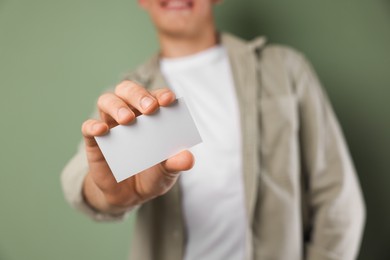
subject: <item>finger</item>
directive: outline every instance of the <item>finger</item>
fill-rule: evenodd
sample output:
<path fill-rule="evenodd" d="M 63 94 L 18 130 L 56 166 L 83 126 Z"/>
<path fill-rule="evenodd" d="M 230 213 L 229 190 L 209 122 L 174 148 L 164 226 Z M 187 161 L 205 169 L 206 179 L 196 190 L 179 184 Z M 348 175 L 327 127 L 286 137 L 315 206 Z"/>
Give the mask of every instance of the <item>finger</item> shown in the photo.
<path fill-rule="evenodd" d="M 100 111 L 99 112 L 100 116 L 100 120 L 104 122 L 108 125 L 110 129 L 118 125 L 118 122 L 108 114 L 104 113 L 106 112 Z"/>
<path fill-rule="evenodd" d="M 194 157 L 190 151 L 186 150 L 181 152 L 161 163 L 162 168 L 163 170 L 166 174 L 179 172 L 180 171 L 185 171 L 191 169 L 193 166 L 195 161 Z"/>
<path fill-rule="evenodd" d="M 158 107 L 158 103 L 156 99 L 143 87 L 133 82 L 129 81 L 124 81 L 118 85 L 115 90 L 115 94 L 125 101 L 129 106 L 133 107 L 139 111 L 144 114 L 150 114 L 154 112 Z"/>
<path fill-rule="evenodd" d="M 85 142 L 87 146 L 91 147 L 92 146 L 96 146 L 96 142 L 94 138 L 96 136 L 100 136 L 105 134 L 108 132 L 109 128 L 107 124 L 103 122 L 97 120 L 91 119 L 89 119 L 82 124 L 82 134 L 84 137 Z"/>
<path fill-rule="evenodd" d="M 120 124 L 127 124 L 135 118 L 135 114 L 121 98 L 112 93 L 105 93 L 99 97 L 98 102 L 98 107 L 101 113 L 101 118 L 107 123 L 109 123 L 109 119 L 110 117 Z"/>
<path fill-rule="evenodd" d="M 157 100 L 160 106 L 168 106 L 173 103 L 176 99 L 176 97 L 175 93 L 168 88 L 163 88 L 161 89 L 153 90 L 151 93 Z"/>

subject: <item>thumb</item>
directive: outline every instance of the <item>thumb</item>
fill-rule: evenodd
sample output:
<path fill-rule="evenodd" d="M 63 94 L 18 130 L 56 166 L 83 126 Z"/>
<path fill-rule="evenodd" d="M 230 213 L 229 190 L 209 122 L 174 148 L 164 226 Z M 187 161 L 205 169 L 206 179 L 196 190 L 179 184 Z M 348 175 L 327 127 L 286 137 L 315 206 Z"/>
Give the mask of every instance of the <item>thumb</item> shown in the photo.
<path fill-rule="evenodd" d="M 194 164 L 194 156 L 188 151 L 183 151 L 168 159 L 143 172 L 139 175 L 135 175 L 134 179 L 139 181 L 135 181 L 135 186 L 140 198 L 144 201 L 146 201 L 156 197 L 164 194 L 171 189 L 176 182 L 179 176 L 181 171 L 190 170 Z M 133 178 L 128 179 L 133 181 Z"/>
<path fill-rule="evenodd" d="M 195 161 L 194 157 L 190 151 L 186 150 L 181 152 L 161 163 L 161 165 L 165 174 L 178 173 L 176 172 L 185 171 L 191 169 L 193 166 Z"/>

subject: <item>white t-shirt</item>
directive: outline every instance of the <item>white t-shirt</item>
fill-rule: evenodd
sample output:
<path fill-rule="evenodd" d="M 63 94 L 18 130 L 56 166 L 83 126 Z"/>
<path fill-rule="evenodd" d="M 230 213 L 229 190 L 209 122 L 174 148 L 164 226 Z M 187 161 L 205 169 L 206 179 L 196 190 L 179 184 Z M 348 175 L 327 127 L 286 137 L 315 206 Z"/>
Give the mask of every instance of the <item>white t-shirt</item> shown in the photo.
<path fill-rule="evenodd" d="M 216 46 L 194 55 L 171 59 L 162 59 L 160 64 L 162 72 L 170 86 L 178 97 L 184 97 L 204 142 L 190 149 L 195 158 L 195 164 L 192 170 L 181 174 L 180 183 L 183 193 L 182 200 L 186 227 L 187 237 L 184 260 L 215 260 L 244 259 L 245 255 L 247 220 L 245 210 L 242 165 L 241 130 L 238 104 L 231 70 L 226 50 L 221 46 Z"/>

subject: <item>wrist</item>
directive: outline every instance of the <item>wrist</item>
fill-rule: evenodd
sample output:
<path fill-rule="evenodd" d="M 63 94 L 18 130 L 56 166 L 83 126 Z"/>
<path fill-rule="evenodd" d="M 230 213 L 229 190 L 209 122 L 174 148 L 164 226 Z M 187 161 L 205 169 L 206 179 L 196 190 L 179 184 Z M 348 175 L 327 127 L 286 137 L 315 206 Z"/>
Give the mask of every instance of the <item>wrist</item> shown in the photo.
<path fill-rule="evenodd" d="M 121 200 L 117 199 L 120 198 L 110 194 L 105 193 L 96 185 L 89 172 L 85 178 L 82 191 L 83 198 L 86 204 L 94 210 L 98 212 L 104 213 L 115 214 L 113 215 L 121 214 L 132 209 L 137 203 L 130 203 L 129 201 Z"/>

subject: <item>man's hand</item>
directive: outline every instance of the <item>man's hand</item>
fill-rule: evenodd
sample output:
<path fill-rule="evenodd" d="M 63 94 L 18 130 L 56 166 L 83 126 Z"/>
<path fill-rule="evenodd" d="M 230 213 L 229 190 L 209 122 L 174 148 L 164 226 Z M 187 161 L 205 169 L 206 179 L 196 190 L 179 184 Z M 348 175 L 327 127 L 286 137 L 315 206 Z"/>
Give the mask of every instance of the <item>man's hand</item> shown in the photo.
<path fill-rule="evenodd" d="M 160 89 L 150 92 L 144 88 L 130 81 L 124 81 L 116 86 L 115 93 L 106 93 L 100 96 L 97 103 L 100 115 L 100 120 L 89 119 L 82 124 L 82 132 L 84 137 L 89 168 L 89 172 L 85 179 L 83 189 L 84 197 L 91 206 L 101 211 L 106 212 L 118 213 L 156 197 L 165 193 L 173 186 L 177 179 L 180 171 L 188 170 L 193 167 L 194 159 L 192 155 L 189 151 L 184 151 L 166 160 L 119 183 L 117 183 L 94 138 L 96 136 L 104 135 L 113 127 L 119 124 L 125 125 L 131 122 L 137 116 L 141 114 L 150 115 L 161 106 L 169 106 L 175 99 L 175 94 L 168 89 Z"/>

